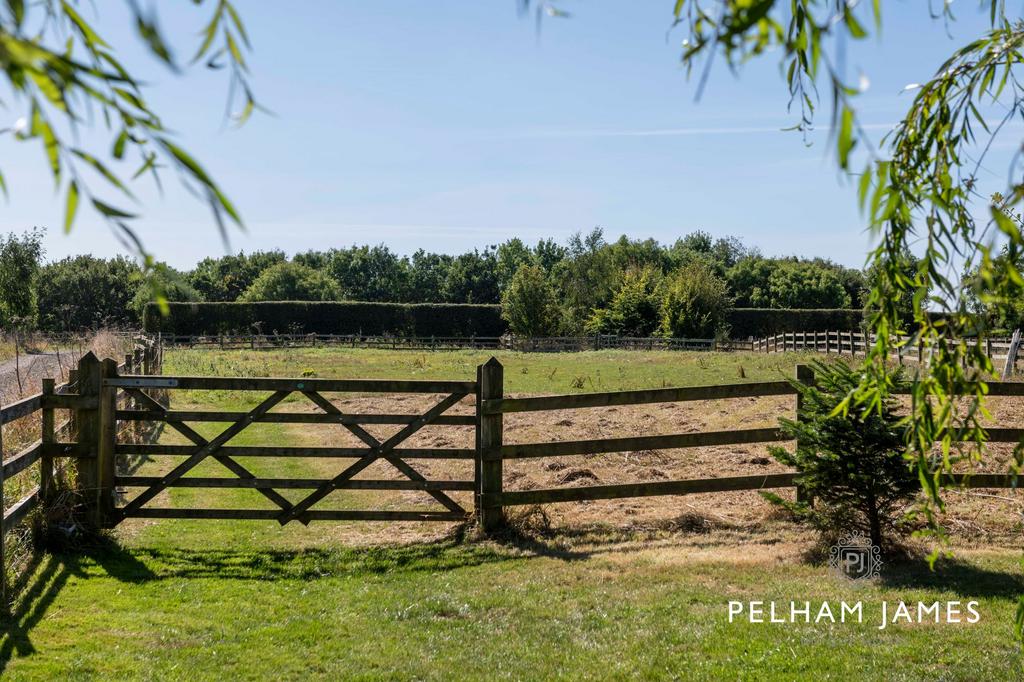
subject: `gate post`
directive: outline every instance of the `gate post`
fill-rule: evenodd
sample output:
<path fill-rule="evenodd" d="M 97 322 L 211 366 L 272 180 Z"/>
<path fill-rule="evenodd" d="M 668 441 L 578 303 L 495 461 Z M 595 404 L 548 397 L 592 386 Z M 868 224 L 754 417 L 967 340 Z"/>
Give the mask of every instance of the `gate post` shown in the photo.
<path fill-rule="evenodd" d="M 810 366 L 802 364 L 797 364 L 795 368 L 795 377 L 797 382 L 809 386 L 814 385 L 815 379 L 813 370 Z M 798 485 L 796 492 L 796 498 L 797 502 L 804 502 L 813 505 L 813 498 L 809 496 L 805 489 Z M 798 392 L 796 402 L 796 421 L 800 422 L 800 411 L 803 404 L 802 395 Z M 798 439 L 796 447 L 799 448 L 801 444 Z"/>
<path fill-rule="evenodd" d="M 99 396 L 98 422 L 99 426 L 97 450 L 98 490 L 98 500 L 97 507 L 99 527 L 110 528 L 116 525 L 115 484 L 116 467 L 115 446 L 117 435 L 117 421 L 116 417 L 117 401 L 117 388 L 105 386 L 101 384 Z M 108 358 L 102 361 L 101 370 L 101 379 L 114 378 L 118 376 L 116 360 Z"/>
<path fill-rule="evenodd" d="M 483 402 L 503 398 L 503 365 L 493 356 L 487 363 L 478 367 L 478 404 L 476 464 L 478 473 L 477 482 L 479 497 L 478 507 L 480 527 L 484 533 L 494 531 L 504 524 L 504 511 L 494 498 L 502 492 L 503 463 L 501 456 L 503 416 L 500 412 L 488 414 L 483 411 Z"/>
<path fill-rule="evenodd" d="M 73 419 L 76 429 L 75 440 L 84 450 L 77 459 L 77 483 L 78 491 L 83 497 L 86 509 L 86 519 L 89 524 L 94 524 L 96 519 L 96 498 L 98 487 L 97 451 L 98 435 L 98 404 L 100 388 L 102 383 L 101 373 L 102 369 L 99 359 L 90 351 L 79 360 L 77 373 L 78 393 L 83 399 L 83 403 L 89 403 L 90 398 L 97 401 L 96 407 L 88 406 L 75 410 Z"/>
<path fill-rule="evenodd" d="M 75 411 L 74 422 L 77 427 L 76 441 L 89 450 L 77 460 L 79 492 L 83 495 L 86 507 L 86 522 L 96 528 L 104 528 L 113 526 L 114 498 L 113 476 L 116 396 L 116 388 L 103 387 L 103 378 L 116 376 L 116 361 L 109 359 L 102 362 L 90 351 L 78 363 L 78 392 L 84 398 L 95 399 L 95 407 L 81 408 Z"/>

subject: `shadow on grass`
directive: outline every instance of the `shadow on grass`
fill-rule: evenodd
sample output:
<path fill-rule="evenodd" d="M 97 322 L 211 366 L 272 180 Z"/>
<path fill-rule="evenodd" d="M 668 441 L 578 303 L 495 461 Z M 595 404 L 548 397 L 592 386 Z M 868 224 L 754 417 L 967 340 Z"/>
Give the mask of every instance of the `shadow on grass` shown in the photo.
<path fill-rule="evenodd" d="M 913 546 L 899 546 L 882 556 L 882 565 L 879 576 L 882 585 L 894 589 L 914 589 L 944 591 L 968 598 L 995 598 L 1017 601 L 1024 592 L 1024 576 L 1018 571 L 990 570 L 956 556 L 938 558 L 933 570 L 922 548 Z M 806 550 L 803 556 L 804 562 L 816 566 L 828 566 L 830 540 L 820 539 Z"/>
<path fill-rule="evenodd" d="M 9 587 L 9 593 L 15 596 L 14 606 L 4 608 L 0 615 L 0 675 L 2 675 L 13 656 L 28 656 L 36 651 L 28 634 L 41 620 L 71 576 L 82 578 L 88 577 L 85 567 L 86 563 L 95 563 L 110 572 L 111 566 L 122 572 L 125 567 L 134 565 L 136 572 L 145 572 L 145 567 L 126 550 L 113 542 L 104 540 L 98 545 L 77 554 L 61 553 L 46 553 L 40 550 L 35 551 L 19 576 Z"/>
<path fill-rule="evenodd" d="M 984 568 L 955 557 L 939 559 L 932 571 L 926 559 L 905 559 L 891 562 L 883 568 L 881 575 L 882 585 L 896 589 L 918 589 L 947 591 L 966 598 L 996 598 L 1016 601 L 1024 592 L 1024 575 Z"/>

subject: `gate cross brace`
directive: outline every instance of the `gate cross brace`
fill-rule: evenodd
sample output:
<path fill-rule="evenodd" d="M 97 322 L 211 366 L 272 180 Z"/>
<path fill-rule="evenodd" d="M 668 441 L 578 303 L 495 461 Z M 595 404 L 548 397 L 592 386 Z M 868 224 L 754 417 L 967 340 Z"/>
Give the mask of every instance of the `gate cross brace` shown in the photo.
<path fill-rule="evenodd" d="M 202 447 L 210 444 L 204 437 L 186 424 L 179 420 L 168 419 L 166 408 L 139 388 L 125 388 L 126 392 L 140 400 L 151 408 L 162 413 L 162 420 L 198 446 Z M 216 460 L 241 479 L 251 480 L 257 478 L 250 471 L 230 457 L 226 455 L 215 451 L 210 455 Z M 292 507 L 291 502 L 286 498 L 272 489 L 258 488 L 258 492 L 279 506 L 282 510 L 287 511 Z M 305 525 L 309 524 L 309 519 L 302 518 L 298 519 Z"/>
<path fill-rule="evenodd" d="M 205 459 L 214 453 L 235 436 L 287 397 L 293 391 L 287 390 L 278 390 L 227 428 L 219 435 L 199 448 L 185 460 L 161 478 L 159 482 L 141 493 L 120 510 L 123 516 L 129 516 Z M 289 518 L 298 518 L 298 513 Z"/>
<path fill-rule="evenodd" d="M 392 450 L 423 427 L 430 423 L 469 393 L 457 392 L 448 396 L 414 421 L 404 427 L 382 443 L 360 427 L 346 424 L 345 426 L 368 445 L 368 452 L 359 460 L 345 469 L 334 478 L 326 482 L 293 506 L 291 510 L 283 512 L 279 520 L 282 524 L 298 518 L 311 507 L 330 493 L 341 483 L 352 478 L 379 458 L 384 458 L 412 480 L 425 480 L 421 475 L 399 458 L 390 455 Z M 341 412 L 334 405 L 315 392 L 304 393 L 307 397 L 323 409 L 333 414 Z M 430 491 L 430 494 L 452 511 L 465 512 L 459 504 L 440 491 Z"/>
<path fill-rule="evenodd" d="M 396 468 L 409 479 L 418 482 L 427 482 L 426 478 L 410 465 L 403 460 L 393 455 L 389 455 L 387 451 L 383 451 L 378 456 L 382 457 Z M 378 439 L 357 424 L 342 424 L 349 430 L 372 449 L 382 450 L 382 445 Z M 328 414 L 341 416 L 342 412 L 331 402 L 315 391 L 302 392 L 308 398 L 320 407 Z M 456 502 L 449 496 L 440 491 L 426 490 L 428 494 L 452 512 L 464 512 L 463 507 Z M 421 426 L 402 437 L 403 441 L 428 422 L 424 422 Z M 458 402 L 466 394 L 461 394 L 454 402 Z M 398 441 L 392 445 L 391 450 L 402 441 Z M 440 412 L 429 420 L 431 421 L 438 416 Z M 445 407 L 443 411 L 449 408 Z"/>

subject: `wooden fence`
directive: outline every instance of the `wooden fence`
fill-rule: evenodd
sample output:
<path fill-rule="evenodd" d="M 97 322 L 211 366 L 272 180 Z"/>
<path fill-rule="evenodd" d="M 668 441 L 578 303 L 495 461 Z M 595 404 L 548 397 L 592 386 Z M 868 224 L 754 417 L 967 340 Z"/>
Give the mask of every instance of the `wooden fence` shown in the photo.
<path fill-rule="evenodd" d="M 85 507 L 95 506 L 96 500 L 89 499 L 89 495 L 99 495 L 103 482 L 94 478 L 97 435 L 92 429 L 99 411 L 98 393 L 90 382 L 88 367 L 99 362 L 90 352 L 82 359 L 77 370 L 71 370 L 69 381 L 58 386 L 52 378 L 42 379 L 41 391 L 0 409 L 0 453 L 4 436 L 3 428 L 27 420 L 38 419 L 39 438 L 10 457 L 3 459 L 0 468 L 0 592 L 0 604 L 6 604 L 8 534 L 35 511 L 51 502 L 57 492 L 56 484 L 63 476 L 68 458 L 77 460 L 77 492 L 83 495 Z M 157 344 L 145 343 L 126 356 L 121 366 L 112 360 L 108 361 L 120 372 L 159 373 L 162 367 L 162 350 Z M 13 504 L 7 504 L 4 491 L 13 488 L 26 489 Z M 57 424 L 58 411 L 69 415 Z M 115 400 L 124 400 L 123 396 L 115 396 Z M 25 478 L 34 477 L 34 482 Z"/>
<path fill-rule="evenodd" d="M 508 491 L 503 490 L 503 462 L 508 459 L 553 457 L 647 450 L 657 450 L 786 441 L 787 437 L 778 428 L 761 428 L 572 441 L 556 441 L 522 444 L 503 444 L 502 416 L 509 413 L 740 398 L 799 395 L 792 383 L 782 381 L 520 398 L 505 398 L 502 391 L 503 368 L 493 359 L 482 367 L 479 447 L 481 463 L 481 524 L 486 531 L 502 525 L 505 507 L 511 506 L 621 498 L 797 487 L 794 473 L 765 474 L 684 480 Z M 980 488 L 1016 487 L 1016 478 L 1007 475 L 993 474 L 947 475 L 946 482 Z M 989 442 L 1018 442 L 1024 438 L 1024 428 L 990 428 L 987 432 Z M 989 383 L 990 395 L 1024 397 L 1024 383 Z M 815 375 L 809 366 L 798 364 L 795 379 L 800 382 L 813 383 Z"/>
<path fill-rule="evenodd" d="M 125 518 L 274 520 L 283 525 L 295 520 L 304 524 L 317 520 L 466 521 L 475 515 L 486 532 L 501 526 L 506 506 L 590 500 L 795 487 L 795 474 L 784 473 L 512 491 L 503 488 L 503 461 L 512 459 L 781 442 L 788 438 L 777 427 L 516 444 L 505 444 L 503 416 L 509 413 L 780 396 L 799 396 L 792 382 L 779 381 L 532 397 L 507 397 L 503 390 L 503 366 L 494 358 L 479 367 L 474 381 L 197 377 L 161 375 L 162 349 L 153 346 L 139 349 L 122 364 L 85 355 L 70 382 L 58 387 L 48 380 L 42 392 L 0 410 L 0 425 L 40 413 L 40 439 L 0 465 L 0 484 L 39 462 L 37 485 L 10 507 L 3 506 L 2 535 L 53 498 L 55 477 L 64 458 L 73 458 L 77 465 L 77 486 L 87 524 L 100 528 L 112 527 Z M 341 425 L 363 443 L 363 447 L 319 447 L 227 444 L 255 423 L 291 423 Z M 151 505 L 164 490 L 181 487 L 254 489 L 275 506 L 269 509 L 155 507 Z M 323 509 L 316 506 L 332 492 L 343 489 L 422 491 L 435 500 L 439 509 Z M 431 394 L 443 396 L 423 413 L 346 414 L 327 397 L 328 393 Z M 238 459 L 251 457 L 355 459 L 331 478 L 263 478 L 252 473 Z M 252 410 L 173 410 L 169 396 L 179 390 L 252 392 L 264 394 Z M 401 447 L 412 435 L 430 426 L 474 427 L 475 445 L 467 448 Z M 429 480 L 409 462 L 422 459 L 472 461 L 473 476 L 454 480 Z M 161 476 L 139 476 L 131 464 L 134 458 L 177 456 L 181 461 Z M 163 425 L 179 432 L 190 444 L 174 445 L 154 441 L 130 427 L 140 423 Z M 984 488 L 1015 487 L 1016 479 L 1005 475 L 948 476 L 948 482 Z M 399 480 L 358 479 L 358 475 L 378 460 L 388 462 L 405 477 Z M 990 442 L 1018 442 L 1024 439 L 1024 428 L 992 428 L 987 430 Z M 273 412 L 288 396 L 301 396 L 319 412 Z M 233 477 L 186 476 L 208 459 L 223 465 Z M 1024 397 L 1024 383 L 990 382 L 989 395 Z M 219 422 L 227 425 L 218 435 L 206 439 L 186 422 Z M 368 424 L 393 424 L 398 428 L 389 438 L 379 439 L 362 427 Z M 476 405 L 473 414 L 450 414 L 449 410 L 468 397 Z M 795 381 L 810 383 L 815 380 L 809 366 L 797 366 Z M 472 509 L 447 494 L 456 491 L 472 493 Z M 293 503 L 278 491 L 303 488 L 307 494 Z M 70 410 L 71 420 L 57 427 L 55 411 Z"/>
<path fill-rule="evenodd" d="M 784 352 L 789 351 L 812 352 L 827 354 L 846 354 L 854 357 L 866 355 L 877 341 L 877 335 L 852 330 L 848 331 L 836 330 L 832 331 L 802 332 L 787 332 L 745 342 L 737 341 L 729 342 L 734 349 L 742 349 L 762 353 Z M 903 345 L 893 349 L 890 355 L 901 363 L 927 363 L 931 353 L 923 344 L 912 344 L 905 340 Z M 1011 338 L 985 338 L 983 342 L 986 353 L 996 365 L 1005 361 L 1011 348 Z"/>

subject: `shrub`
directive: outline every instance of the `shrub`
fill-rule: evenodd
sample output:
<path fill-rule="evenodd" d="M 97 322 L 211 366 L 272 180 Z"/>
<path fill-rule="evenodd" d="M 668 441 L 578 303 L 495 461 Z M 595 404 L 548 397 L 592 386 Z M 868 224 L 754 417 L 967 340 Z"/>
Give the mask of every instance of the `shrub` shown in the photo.
<path fill-rule="evenodd" d="M 502 318 L 508 322 L 510 330 L 515 334 L 528 337 L 550 336 L 555 333 L 558 321 L 558 309 L 555 293 L 543 269 L 537 265 L 520 265 L 513 276 L 502 297 Z"/>
<path fill-rule="evenodd" d="M 661 307 L 661 322 L 659 331 L 662 336 L 682 338 L 713 338 L 725 332 L 726 317 L 731 304 L 725 281 L 715 275 L 707 265 L 699 261 L 695 261 L 677 270 L 665 283 Z"/>
<path fill-rule="evenodd" d="M 885 535 L 903 530 L 898 522 L 899 512 L 920 488 L 917 471 L 904 457 L 906 448 L 902 418 L 895 413 L 899 406 L 891 397 L 869 413 L 837 411 L 840 405 L 860 384 L 860 374 L 842 362 L 828 364 L 813 362 L 814 385 L 793 382 L 801 397 L 797 420 L 780 419 L 780 429 L 799 443 L 794 453 L 778 445 L 768 449 L 777 461 L 797 469 L 796 482 L 815 502 L 813 508 L 806 501 L 790 502 L 772 494 L 764 494 L 768 499 L 789 509 L 829 538 L 851 530 L 866 533 L 874 545 L 882 547 Z M 899 371 L 893 378 L 898 386 L 904 379 Z"/>
<path fill-rule="evenodd" d="M 242 302 L 275 301 L 327 301 L 338 300 L 341 296 L 341 292 L 337 284 L 328 276 L 321 272 L 297 263 L 285 262 L 270 267 L 263 271 L 252 284 L 238 299 Z"/>
<path fill-rule="evenodd" d="M 615 334 L 624 336 L 645 337 L 652 336 L 659 327 L 661 314 L 661 279 L 660 272 L 649 267 L 641 270 L 631 270 L 626 272 L 622 284 L 606 308 L 596 309 L 587 324 L 585 330 L 589 334 Z"/>

